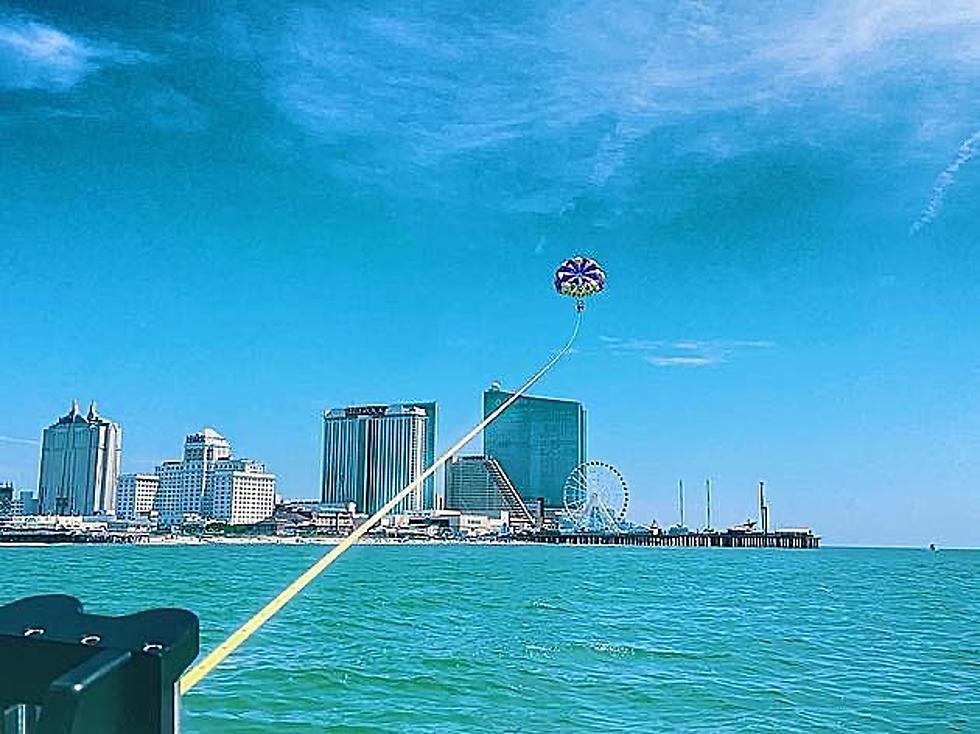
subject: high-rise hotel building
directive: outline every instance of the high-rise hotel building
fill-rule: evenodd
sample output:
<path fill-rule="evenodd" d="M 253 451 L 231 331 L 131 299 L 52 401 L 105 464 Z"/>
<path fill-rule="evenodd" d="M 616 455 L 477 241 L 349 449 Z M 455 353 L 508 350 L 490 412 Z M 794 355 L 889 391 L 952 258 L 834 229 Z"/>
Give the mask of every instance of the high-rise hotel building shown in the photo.
<path fill-rule="evenodd" d="M 422 473 L 434 460 L 436 413 L 436 403 L 404 403 L 406 404 L 353 406 L 325 411 L 321 498 L 324 503 L 339 504 L 355 503 L 359 512 L 373 513 Z M 434 480 L 430 477 L 419 489 L 395 507 L 396 512 L 414 511 L 432 508 Z"/>
<path fill-rule="evenodd" d="M 39 483 L 39 511 L 44 514 L 65 515 L 88 515 L 115 512 L 116 488 L 120 464 L 122 431 L 119 425 L 100 416 L 93 401 L 84 417 L 79 411 L 77 401 L 73 401 L 70 411 L 43 431 Z"/>
<path fill-rule="evenodd" d="M 564 484 L 571 472 L 586 459 L 586 412 L 581 403 L 572 400 L 525 396 L 521 396 L 485 430 L 483 437 L 485 455 L 498 461 L 529 507 L 533 507 L 538 497 L 544 497 L 546 507 L 562 507 Z M 495 382 L 483 395 L 484 416 L 489 415 L 512 395 Z"/>
<path fill-rule="evenodd" d="M 128 519 L 147 517 L 156 512 L 162 524 L 181 524 L 189 514 L 234 524 L 251 524 L 265 519 L 273 514 L 276 490 L 276 477 L 265 469 L 264 465 L 254 460 L 233 458 L 229 441 L 212 429 L 206 428 L 199 432 L 187 435 L 185 439 L 183 459 L 165 461 L 157 467 L 154 474 L 125 474 L 118 479 L 119 516 Z"/>
<path fill-rule="evenodd" d="M 218 462 L 231 457 L 231 448 L 227 439 L 209 427 L 185 437 L 183 460 L 166 460 L 155 470 L 160 479 L 155 507 L 159 512 L 161 521 L 167 523 L 180 523 L 186 514 L 202 514 L 204 499 L 210 476 Z"/>

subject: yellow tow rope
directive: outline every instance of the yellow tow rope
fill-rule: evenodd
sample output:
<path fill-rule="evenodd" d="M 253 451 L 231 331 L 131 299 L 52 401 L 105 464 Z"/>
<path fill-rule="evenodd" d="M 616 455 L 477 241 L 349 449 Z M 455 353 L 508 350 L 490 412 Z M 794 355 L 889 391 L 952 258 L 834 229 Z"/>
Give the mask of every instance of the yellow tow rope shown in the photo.
<path fill-rule="evenodd" d="M 394 496 L 369 518 L 329 551 L 219 645 L 184 674 L 179 683 L 180 694 L 185 694 L 211 672 L 226 658 L 245 642 L 248 638 L 362 537 L 412 492 L 416 490 L 443 465 L 507 409 L 559 361 L 570 349 L 578 333 L 582 318 L 582 311 L 578 310 L 572 333 L 567 343 L 519 389 L 450 448 L 416 479 Z"/>

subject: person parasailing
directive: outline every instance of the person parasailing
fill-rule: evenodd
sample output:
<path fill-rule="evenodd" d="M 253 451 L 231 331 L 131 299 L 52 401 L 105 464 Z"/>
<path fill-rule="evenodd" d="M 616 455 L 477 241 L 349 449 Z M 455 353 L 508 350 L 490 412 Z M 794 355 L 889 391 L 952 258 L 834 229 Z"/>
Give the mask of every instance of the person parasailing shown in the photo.
<path fill-rule="evenodd" d="M 606 279 L 605 273 L 596 260 L 582 256 L 576 256 L 563 261 L 556 271 L 554 280 L 555 290 L 561 295 L 576 298 L 576 309 L 580 314 L 585 308 L 585 298 L 593 296 L 604 290 Z"/>

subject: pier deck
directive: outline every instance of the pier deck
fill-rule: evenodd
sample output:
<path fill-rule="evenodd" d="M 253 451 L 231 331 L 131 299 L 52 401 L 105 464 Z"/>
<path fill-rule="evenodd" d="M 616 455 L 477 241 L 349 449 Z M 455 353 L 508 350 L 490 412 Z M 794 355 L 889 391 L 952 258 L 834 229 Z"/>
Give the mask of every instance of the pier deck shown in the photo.
<path fill-rule="evenodd" d="M 642 546 L 680 547 L 759 548 L 799 549 L 819 549 L 820 538 L 810 532 L 791 532 L 777 531 L 766 533 L 686 533 L 682 534 L 628 533 L 621 534 L 559 533 L 536 533 L 529 538 L 532 542 L 573 545 L 619 545 Z"/>

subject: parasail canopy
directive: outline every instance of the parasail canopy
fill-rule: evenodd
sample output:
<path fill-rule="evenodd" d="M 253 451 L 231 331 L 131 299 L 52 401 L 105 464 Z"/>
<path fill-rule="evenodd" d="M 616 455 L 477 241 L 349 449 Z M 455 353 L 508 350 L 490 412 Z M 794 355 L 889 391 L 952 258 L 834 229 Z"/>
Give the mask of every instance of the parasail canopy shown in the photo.
<path fill-rule="evenodd" d="M 606 279 L 605 272 L 594 259 L 582 256 L 578 256 L 568 259 L 561 263 L 555 274 L 555 289 L 561 295 L 582 299 L 597 294 L 605 288 Z"/>

